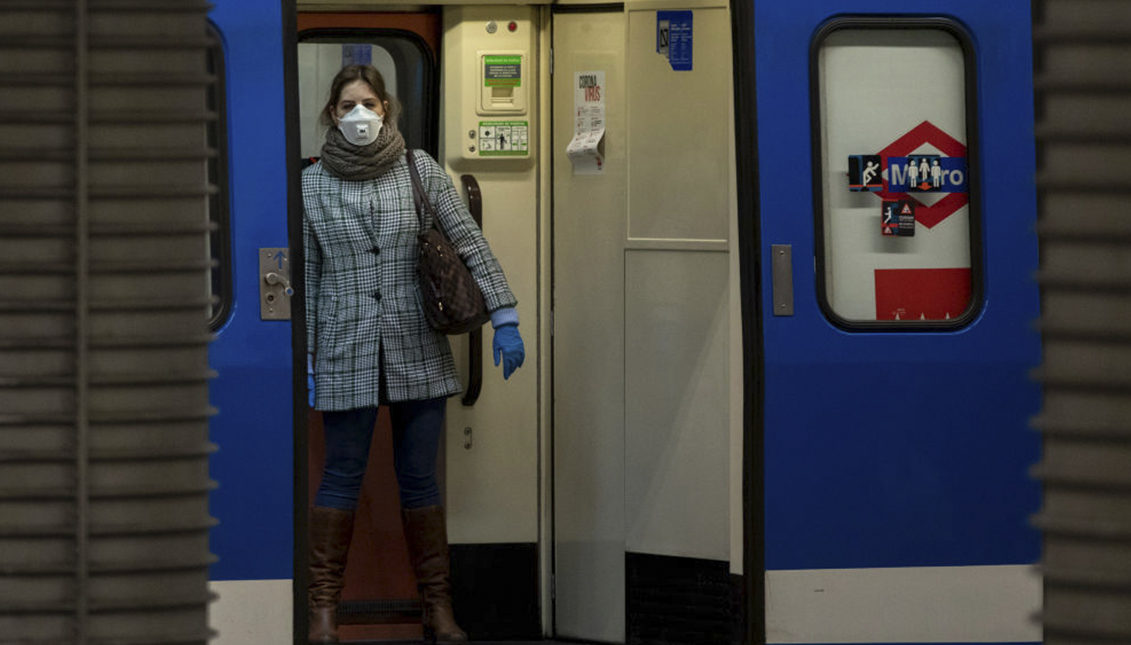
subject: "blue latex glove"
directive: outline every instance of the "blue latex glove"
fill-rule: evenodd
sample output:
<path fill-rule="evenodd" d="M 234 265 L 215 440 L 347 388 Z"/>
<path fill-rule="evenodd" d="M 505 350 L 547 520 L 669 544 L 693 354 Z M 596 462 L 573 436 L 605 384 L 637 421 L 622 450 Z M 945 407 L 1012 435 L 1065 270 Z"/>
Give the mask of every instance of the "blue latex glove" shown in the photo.
<path fill-rule="evenodd" d="M 308 377 L 307 381 L 308 391 L 308 398 L 309 406 L 313 409 L 315 400 L 315 383 L 314 378 L 313 355 L 308 353 L 307 358 L 307 373 Z"/>
<path fill-rule="evenodd" d="M 515 370 L 523 364 L 525 354 L 523 341 L 519 333 L 517 325 L 504 325 L 495 328 L 493 343 L 494 364 L 498 367 L 501 358 L 503 362 L 503 371 L 504 379 L 508 379 Z"/>

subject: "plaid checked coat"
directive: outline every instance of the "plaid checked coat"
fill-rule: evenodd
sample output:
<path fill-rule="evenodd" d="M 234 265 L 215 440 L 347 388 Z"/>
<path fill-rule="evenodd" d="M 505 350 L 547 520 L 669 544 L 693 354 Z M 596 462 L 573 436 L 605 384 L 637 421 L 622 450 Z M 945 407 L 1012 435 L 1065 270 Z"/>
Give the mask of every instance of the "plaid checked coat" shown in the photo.
<path fill-rule="evenodd" d="M 315 408 L 319 410 L 348 410 L 407 400 L 421 400 L 453 395 L 462 391 L 446 336 L 431 330 L 424 318 L 416 276 L 417 238 L 420 226 L 413 202 L 412 185 L 405 157 L 376 179 L 356 181 L 344 180 L 329 173 L 320 162 L 309 167 L 303 173 L 307 345 L 315 354 Z M 517 304 L 499 264 L 445 172 L 427 153 L 416 151 L 418 172 L 440 220 L 440 227 L 461 256 L 484 293 L 489 312 Z M 388 401 L 379 400 L 379 384 L 383 379 Z"/>

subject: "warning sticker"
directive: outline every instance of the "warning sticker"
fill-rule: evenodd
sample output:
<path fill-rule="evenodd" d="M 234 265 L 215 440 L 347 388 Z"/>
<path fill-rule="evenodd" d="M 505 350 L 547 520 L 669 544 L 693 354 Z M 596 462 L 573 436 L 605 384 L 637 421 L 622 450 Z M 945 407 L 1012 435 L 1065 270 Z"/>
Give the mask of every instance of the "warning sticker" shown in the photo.
<path fill-rule="evenodd" d="M 915 201 L 910 199 L 903 200 L 883 200 L 881 223 L 881 233 L 885 236 L 914 236 L 915 228 Z"/>
<path fill-rule="evenodd" d="M 488 55 L 483 57 L 484 63 L 484 84 L 488 87 L 517 87 L 521 85 L 521 63 L 522 57 L 518 55 Z"/>
<path fill-rule="evenodd" d="M 883 179 L 881 173 L 882 161 L 880 155 L 850 155 L 849 160 L 849 187 L 851 191 L 861 191 L 878 192 L 883 189 Z"/>
<path fill-rule="evenodd" d="M 529 132 L 528 121 L 480 121 L 478 132 L 478 148 L 480 156 L 526 156 L 529 152 Z"/>

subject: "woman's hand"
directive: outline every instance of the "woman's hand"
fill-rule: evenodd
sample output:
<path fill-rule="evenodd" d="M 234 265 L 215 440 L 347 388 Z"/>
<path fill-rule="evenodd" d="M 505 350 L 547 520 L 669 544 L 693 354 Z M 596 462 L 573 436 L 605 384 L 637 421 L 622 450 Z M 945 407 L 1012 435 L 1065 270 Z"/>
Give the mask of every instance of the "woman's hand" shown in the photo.
<path fill-rule="evenodd" d="M 502 358 L 504 379 L 508 379 L 515 370 L 523 364 L 525 355 L 523 342 L 518 330 L 517 324 L 508 324 L 495 327 L 493 342 L 494 363 L 498 367 Z"/>

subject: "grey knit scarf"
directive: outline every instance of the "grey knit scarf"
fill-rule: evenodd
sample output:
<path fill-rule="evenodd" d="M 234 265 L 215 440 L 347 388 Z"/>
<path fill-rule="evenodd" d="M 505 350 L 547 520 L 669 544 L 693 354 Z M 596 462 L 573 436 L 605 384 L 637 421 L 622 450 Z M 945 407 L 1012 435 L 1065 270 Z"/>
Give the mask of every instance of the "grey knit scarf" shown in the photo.
<path fill-rule="evenodd" d="M 366 180 L 378 177 L 390 168 L 404 154 L 405 144 L 403 137 L 397 129 L 386 124 L 382 129 L 374 142 L 365 146 L 358 146 L 350 143 L 336 127 L 330 128 L 326 134 L 326 140 L 322 148 L 321 160 L 326 169 L 334 175 L 347 180 Z"/>

